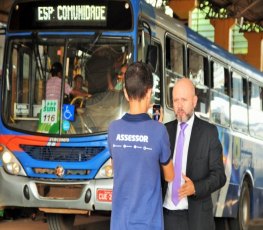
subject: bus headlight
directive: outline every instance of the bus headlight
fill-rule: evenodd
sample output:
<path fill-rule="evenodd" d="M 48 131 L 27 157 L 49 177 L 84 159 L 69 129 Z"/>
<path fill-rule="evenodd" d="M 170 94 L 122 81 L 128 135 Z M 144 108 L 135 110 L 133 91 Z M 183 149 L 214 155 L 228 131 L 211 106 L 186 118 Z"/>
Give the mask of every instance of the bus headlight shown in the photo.
<path fill-rule="evenodd" d="M 8 172 L 12 173 L 13 174 L 18 175 L 20 171 L 20 166 L 16 163 L 8 163 L 6 166 Z"/>
<path fill-rule="evenodd" d="M 1 156 L 4 168 L 7 173 L 15 175 L 19 175 L 26 176 L 25 172 L 22 167 L 20 163 L 17 159 L 7 148 L 2 146 Z"/>
<path fill-rule="evenodd" d="M 109 178 L 113 178 L 113 168 L 111 163 L 111 159 L 109 159 L 109 161 L 108 159 L 100 169 L 97 175 L 96 174 L 96 179 Z"/>
<path fill-rule="evenodd" d="M 11 162 L 12 156 L 9 152 L 4 152 L 2 156 L 3 163 L 7 164 Z"/>

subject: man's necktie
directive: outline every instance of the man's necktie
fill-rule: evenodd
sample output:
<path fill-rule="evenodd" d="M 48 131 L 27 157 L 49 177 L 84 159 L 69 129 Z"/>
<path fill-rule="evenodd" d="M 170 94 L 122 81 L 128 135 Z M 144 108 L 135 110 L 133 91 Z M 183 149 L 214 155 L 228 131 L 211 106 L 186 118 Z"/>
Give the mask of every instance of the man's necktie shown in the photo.
<path fill-rule="evenodd" d="M 183 122 L 180 125 L 181 129 L 178 137 L 176 150 L 176 154 L 175 158 L 174 167 L 175 175 L 172 188 L 172 200 L 175 205 L 176 205 L 180 202 L 179 201 L 178 191 L 181 185 L 182 166 L 182 162 L 183 150 L 185 136 L 184 135 L 184 131 L 187 126 L 187 124 Z"/>

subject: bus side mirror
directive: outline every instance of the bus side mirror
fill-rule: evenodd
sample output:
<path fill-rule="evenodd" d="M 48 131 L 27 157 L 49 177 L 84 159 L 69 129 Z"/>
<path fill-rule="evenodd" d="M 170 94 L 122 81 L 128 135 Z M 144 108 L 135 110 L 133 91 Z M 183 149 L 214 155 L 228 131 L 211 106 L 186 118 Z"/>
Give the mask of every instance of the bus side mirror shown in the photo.
<path fill-rule="evenodd" d="M 153 72 L 156 72 L 157 68 L 157 57 L 158 53 L 157 46 L 152 45 L 148 45 L 147 49 L 146 58 L 146 63 L 151 65 L 153 69 Z"/>

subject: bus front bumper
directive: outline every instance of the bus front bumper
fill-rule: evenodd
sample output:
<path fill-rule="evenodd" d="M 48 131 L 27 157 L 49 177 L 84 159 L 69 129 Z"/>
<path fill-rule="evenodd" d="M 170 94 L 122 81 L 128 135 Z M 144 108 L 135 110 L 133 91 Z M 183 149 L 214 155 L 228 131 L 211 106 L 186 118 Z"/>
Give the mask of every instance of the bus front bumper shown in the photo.
<path fill-rule="evenodd" d="M 0 207 L 23 207 L 46 208 L 56 209 L 89 210 L 100 210 L 107 211 L 111 210 L 112 179 L 106 179 L 83 181 L 64 181 L 60 179 L 56 180 L 40 180 L 7 174 L 1 166 L 0 168 Z"/>

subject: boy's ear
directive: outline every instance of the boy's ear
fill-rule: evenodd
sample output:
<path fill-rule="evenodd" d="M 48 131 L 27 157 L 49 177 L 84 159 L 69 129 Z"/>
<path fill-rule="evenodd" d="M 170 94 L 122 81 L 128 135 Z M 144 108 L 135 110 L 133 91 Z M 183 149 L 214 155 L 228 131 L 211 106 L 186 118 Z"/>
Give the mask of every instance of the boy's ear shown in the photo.
<path fill-rule="evenodd" d="M 152 93 L 152 88 L 151 88 L 147 90 L 146 97 L 150 99 L 151 99 Z"/>
<path fill-rule="evenodd" d="M 129 97 L 127 93 L 126 88 L 124 88 L 124 94 L 127 101 L 129 101 Z"/>

